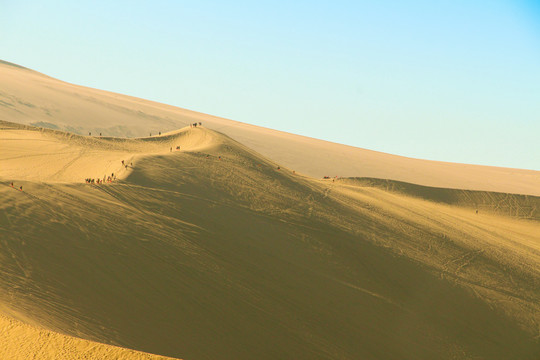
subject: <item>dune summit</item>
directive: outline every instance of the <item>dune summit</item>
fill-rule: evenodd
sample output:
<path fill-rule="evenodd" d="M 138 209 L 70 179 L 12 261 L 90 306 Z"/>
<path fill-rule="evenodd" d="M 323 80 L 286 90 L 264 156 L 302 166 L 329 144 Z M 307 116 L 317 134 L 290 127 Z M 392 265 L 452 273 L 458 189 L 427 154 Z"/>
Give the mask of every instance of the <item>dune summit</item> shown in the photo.
<path fill-rule="evenodd" d="M 87 134 L 122 137 L 144 137 L 185 127 L 191 123 L 202 122 L 206 128 L 215 130 L 227 135 L 272 160 L 305 175 L 320 178 L 324 176 L 367 177 L 396 180 L 428 186 L 461 189 L 489 191 L 540 196 L 540 171 L 460 164 L 407 158 L 300 136 L 238 122 L 141 99 L 66 83 L 12 63 L 0 61 L 0 120 L 66 131 L 81 135 Z"/>
<path fill-rule="evenodd" d="M 88 346 L 95 346 L 94 359 L 107 351 L 117 351 L 119 359 L 171 357 L 189 359 L 536 359 L 540 356 L 540 224 L 538 220 L 539 197 L 435 188 L 390 181 L 358 178 L 319 180 L 304 176 L 221 133 L 204 127 L 187 128 L 147 138 L 90 137 L 3 121 L 0 130 L 0 355 L 17 359 L 36 352 L 24 343 L 43 344 L 50 355 L 80 341 L 69 349 L 71 358 L 82 358 Z M 85 183 L 86 177 L 101 177 L 110 173 L 118 174 L 115 182 L 98 185 Z M 55 340 L 44 344 L 44 336 Z"/>

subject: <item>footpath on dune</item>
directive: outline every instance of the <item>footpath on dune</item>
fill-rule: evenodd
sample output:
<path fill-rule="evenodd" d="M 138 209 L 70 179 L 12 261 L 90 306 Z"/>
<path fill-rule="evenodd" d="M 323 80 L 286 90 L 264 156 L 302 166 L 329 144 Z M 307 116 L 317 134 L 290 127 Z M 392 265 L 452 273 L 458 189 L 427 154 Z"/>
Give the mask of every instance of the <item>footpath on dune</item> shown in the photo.
<path fill-rule="evenodd" d="M 469 208 L 437 203 L 360 184 L 310 179 L 293 172 L 212 130 L 197 128 L 170 135 L 182 150 L 170 152 L 171 142 L 158 146 L 159 138 L 134 140 L 129 146 L 143 142 L 144 151 L 120 150 L 135 156 L 134 166 L 121 181 L 99 185 L 62 181 L 52 183 L 18 179 L 25 191 L 14 190 L 3 172 L 0 176 L 0 301 L 8 314 L 44 328 L 80 338 L 156 354 L 191 359 L 347 359 L 370 358 L 429 359 L 478 358 L 501 359 L 537 359 L 540 352 L 539 334 L 540 222 L 486 213 L 477 214 Z M 34 136 L 32 130 L 22 130 L 17 136 Z M 78 137 L 76 147 L 86 147 Z M 92 159 L 99 162 L 100 152 Z M 69 166 L 63 174 L 72 174 Z"/>

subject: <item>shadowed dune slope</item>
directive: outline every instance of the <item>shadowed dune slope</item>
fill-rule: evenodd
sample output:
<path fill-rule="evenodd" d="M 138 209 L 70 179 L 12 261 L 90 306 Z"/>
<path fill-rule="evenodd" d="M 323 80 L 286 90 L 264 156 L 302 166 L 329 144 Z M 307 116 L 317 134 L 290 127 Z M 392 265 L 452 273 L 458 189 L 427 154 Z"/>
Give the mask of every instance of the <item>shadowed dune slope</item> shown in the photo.
<path fill-rule="evenodd" d="M 0 307 L 5 316 L 67 335 L 156 354 L 189 359 L 536 359 L 540 356 L 540 222 L 488 213 L 476 214 L 471 208 L 430 201 L 359 182 L 313 180 L 281 167 L 228 137 L 206 128 L 189 129 L 149 139 L 89 139 L 52 131 L 18 128 L 5 123 L 0 133 L 0 146 L 11 141 L 11 152 L 24 151 L 25 138 L 44 137 L 55 155 L 61 146 L 65 156 L 55 161 L 63 171 L 56 173 L 54 182 L 37 182 L 32 173 L 16 178 L 15 187 L 24 186 L 22 192 L 8 186 L 14 174 L 10 164 L 16 160 L 21 169 L 39 167 L 40 155 L 0 160 L 0 263 Z M 124 156 L 133 163 L 118 182 L 97 186 L 69 180 L 94 171 L 95 164 L 116 166 Z M 81 152 L 90 154 L 85 162 L 71 162 Z M 181 150 L 170 152 L 171 145 L 179 143 Z"/>
<path fill-rule="evenodd" d="M 0 120 L 4 120 L 67 131 L 86 136 L 90 131 L 95 136 L 101 133 L 105 136 L 142 137 L 184 127 L 191 123 L 202 122 L 205 127 L 216 130 L 227 135 L 263 155 L 285 166 L 312 177 L 334 176 L 351 177 L 366 177 L 390 179 L 428 186 L 533 195 L 540 196 L 540 172 L 536 171 L 451 163 L 413 159 L 324 141 L 264 128 L 132 97 L 66 83 L 8 62 L 0 62 Z"/>

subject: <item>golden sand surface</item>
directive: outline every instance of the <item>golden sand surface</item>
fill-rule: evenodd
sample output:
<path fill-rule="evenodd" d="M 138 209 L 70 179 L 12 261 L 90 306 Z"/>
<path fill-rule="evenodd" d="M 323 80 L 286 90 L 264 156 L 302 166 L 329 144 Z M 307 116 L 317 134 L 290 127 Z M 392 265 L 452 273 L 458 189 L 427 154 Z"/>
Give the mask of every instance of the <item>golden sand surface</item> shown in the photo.
<path fill-rule="evenodd" d="M 100 360 L 105 359 L 128 360 L 167 360 L 172 358 L 149 354 L 94 342 L 64 335 L 29 325 L 13 319 L 0 315 L 0 358 L 12 360 L 28 360 L 32 359 L 47 360 Z"/>
<path fill-rule="evenodd" d="M 268 158 L 221 133 L 204 127 L 185 128 L 158 136 L 134 138 L 94 137 L 0 122 L 0 358 L 40 358 L 41 349 L 58 359 L 67 351 L 72 358 L 152 358 L 126 349 L 185 359 L 538 359 L 540 355 L 540 243 L 539 200 L 537 196 L 432 188 L 387 180 L 356 178 L 313 179 Z M 85 184 L 86 177 L 99 178 L 114 172 L 118 176 L 114 183 Z M 101 355 L 100 351 L 118 351 L 118 357 Z M 88 346 L 96 351 L 86 357 Z"/>

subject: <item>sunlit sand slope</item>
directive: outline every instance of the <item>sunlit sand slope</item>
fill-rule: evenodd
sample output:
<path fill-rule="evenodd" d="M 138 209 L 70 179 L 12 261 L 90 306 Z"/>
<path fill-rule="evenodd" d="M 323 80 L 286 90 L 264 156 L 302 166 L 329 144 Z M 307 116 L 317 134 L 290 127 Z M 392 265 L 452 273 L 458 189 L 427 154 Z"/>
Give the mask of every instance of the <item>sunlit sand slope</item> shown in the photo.
<path fill-rule="evenodd" d="M 323 141 L 255 126 L 162 104 L 141 99 L 66 83 L 14 64 L 0 61 L 0 120 L 4 120 L 69 131 L 83 135 L 91 135 L 140 137 L 152 135 L 184 127 L 191 123 L 202 122 L 204 126 L 221 132 L 275 161 L 296 171 L 314 177 L 331 176 L 354 177 L 367 177 L 391 179 L 429 186 L 535 195 L 540 197 L 540 172 L 535 171 L 460 164 L 414 159 Z"/>
<path fill-rule="evenodd" d="M 349 180 L 314 180 L 298 175 L 211 129 L 184 129 L 160 145 L 141 138 L 120 151 L 122 157 L 132 156 L 134 165 L 120 182 L 96 186 L 67 180 L 90 172 L 86 161 L 57 175 L 57 183 L 40 182 L 13 176 L 14 169 L 0 170 L 0 305 L 6 315 L 47 329 L 88 340 L 168 356 L 192 359 L 538 359 L 540 355 L 540 223 L 534 220 L 476 211 L 471 207 L 439 203 Z M 66 152 L 96 151 L 96 164 L 105 153 L 118 151 L 110 146 L 119 140 L 99 139 L 86 143 L 78 137 L 38 131 L 51 142 L 51 147 L 66 146 Z M 35 138 L 37 131 L 17 129 L 1 130 L 2 137 L 14 130 L 22 145 L 25 137 Z M 22 170 L 37 166 L 33 156 L 17 159 Z M 72 159 L 67 155 L 54 165 L 63 168 Z M 182 150 L 170 152 L 170 144 L 178 143 Z"/>
<path fill-rule="evenodd" d="M 199 129 L 191 129 L 187 128 L 164 134 L 158 137 L 141 138 L 131 139 L 107 137 L 92 138 L 48 129 L 38 128 L 0 121 L 0 175 L 6 178 L 14 180 L 22 179 L 31 181 L 58 182 L 82 182 L 87 178 L 99 178 L 105 180 L 113 174 L 118 178 L 123 178 L 131 171 L 134 158 L 146 155 L 167 153 L 190 150 L 215 145 L 212 134 Z"/>
<path fill-rule="evenodd" d="M 40 360 L 101 360 L 105 359 L 124 360 L 166 360 L 171 358 L 149 354 L 93 342 L 72 337 L 37 328 L 0 315 L 0 359 L 19 360 L 39 359 Z"/>

